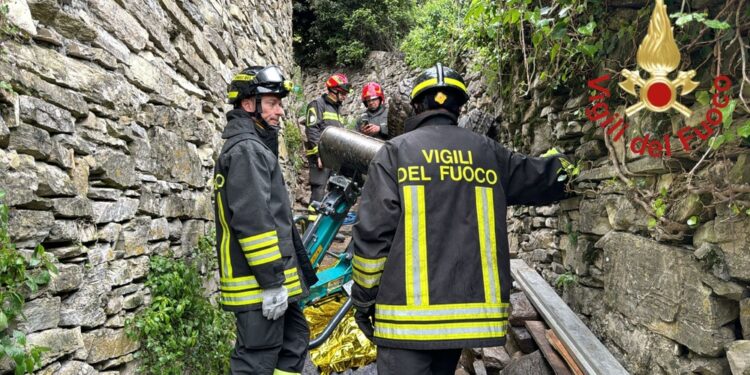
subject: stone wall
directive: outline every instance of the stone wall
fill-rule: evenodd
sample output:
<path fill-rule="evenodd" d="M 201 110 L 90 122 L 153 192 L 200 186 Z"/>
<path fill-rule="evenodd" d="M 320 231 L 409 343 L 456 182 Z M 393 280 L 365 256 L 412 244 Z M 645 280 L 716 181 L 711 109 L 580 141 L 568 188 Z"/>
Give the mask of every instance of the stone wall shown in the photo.
<path fill-rule="evenodd" d="M 515 151 L 538 155 L 555 145 L 584 164 L 584 170 L 574 186 L 579 192 L 578 196 L 550 206 L 510 208 L 508 214 L 511 254 L 531 264 L 554 286 L 561 274 L 575 281 L 559 289 L 567 302 L 632 374 L 729 374 L 731 361 L 737 366 L 750 355 L 746 348 L 750 332 L 750 216 L 730 207 L 728 202 L 711 202 L 710 194 L 681 194 L 670 202 L 665 217 L 683 225 L 693 215 L 700 215 L 700 224 L 677 238 L 669 238 L 648 227 L 648 212 L 634 198 L 633 188 L 623 184 L 611 159 L 603 130 L 585 118 L 589 92 L 584 85 L 566 88 L 567 94 L 551 94 L 541 85 L 533 87 L 528 94 L 503 101 L 491 94 L 481 73 L 466 73 L 469 90 L 474 96 L 468 105 L 461 122 L 477 132 L 490 135 Z M 677 152 L 670 159 L 636 155 L 621 141 L 612 145 L 612 150 L 624 164 L 623 169 L 637 188 L 658 192 L 646 204 L 652 205 L 661 188 L 677 189 L 673 182 L 688 173 L 701 157 L 706 146 L 698 153 Z M 750 150 L 744 145 L 723 154 L 721 161 L 710 155 L 696 172 L 696 179 L 749 187 L 750 179 Z M 629 120 L 627 140 L 653 125 L 654 118 L 642 113 Z M 609 61 L 634 61 L 635 51 L 628 41 L 625 47 L 616 49 Z M 713 59 L 699 72 L 700 90 L 708 89 L 716 63 Z M 695 127 L 708 108 L 687 99 L 686 103 L 697 114 L 687 122 Z M 613 19 L 620 20 L 634 19 L 637 9 L 612 8 Z M 745 123 L 750 114 L 738 104 L 734 117 L 736 126 Z M 613 94 L 609 106 L 622 114 L 627 103 Z M 747 202 L 748 193 L 735 193 L 731 202 Z M 608 87 L 615 92 L 620 77 L 614 74 Z M 671 125 L 683 122 L 681 115 L 675 113 Z M 603 68 L 585 79 L 593 79 L 604 73 Z M 679 143 L 673 126 L 672 145 Z M 519 75 L 508 82 L 526 79 Z M 735 87 L 740 86 L 734 74 Z"/>
<path fill-rule="evenodd" d="M 133 353 L 139 346 L 126 338 L 122 325 L 151 298 L 143 283 L 149 269 L 149 255 L 171 253 L 176 257 L 190 257 L 199 238 L 213 227 L 212 187 L 211 180 L 213 161 L 221 144 L 220 133 L 224 126 L 226 85 L 236 71 L 249 64 L 278 64 L 288 72 L 292 67 L 291 34 L 292 2 L 285 0 L 152 0 L 144 1 L 122 0 L 10 0 L 10 20 L 22 30 L 17 37 L 3 42 L 0 57 L 0 80 L 11 83 L 14 93 L 0 90 L 0 188 L 7 192 L 6 202 L 10 207 L 10 235 L 19 248 L 28 250 L 40 242 L 54 258 L 60 272 L 48 286 L 31 296 L 24 311 L 29 320 L 22 324 L 30 343 L 51 348 L 43 356 L 43 374 L 134 374 Z M 0 374 L 8 371 L 8 363 L 0 365 Z"/>

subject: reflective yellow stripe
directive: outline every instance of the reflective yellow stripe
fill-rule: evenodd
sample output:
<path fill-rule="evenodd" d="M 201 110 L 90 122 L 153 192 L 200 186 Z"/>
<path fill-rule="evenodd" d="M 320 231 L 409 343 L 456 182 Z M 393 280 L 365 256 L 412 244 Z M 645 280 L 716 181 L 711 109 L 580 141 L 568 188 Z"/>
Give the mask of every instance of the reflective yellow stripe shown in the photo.
<path fill-rule="evenodd" d="M 281 259 L 281 254 L 278 246 L 274 246 L 270 248 L 262 251 L 253 252 L 244 254 L 250 266 L 256 266 L 268 263 L 276 260 Z"/>
<path fill-rule="evenodd" d="M 406 299 L 407 305 L 429 305 L 428 271 L 427 266 L 426 238 L 424 192 L 424 186 L 409 185 L 403 187 L 405 214 L 405 265 Z"/>
<path fill-rule="evenodd" d="M 252 275 L 248 276 L 233 278 L 221 278 L 220 285 L 221 296 L 220 300 L 222 304 L 230 306 L 237 306 L 248 305 L 262 302 L 261 294 L 262 290 L 255 277 Z M 302 293 L 302 289 L 296 267 L 284 271 L 285 280 L 284 283 L 288 290 L 289 295 L 292 296 Z"/>
<path fill-rule="evenodd" d="M 433 78 L 423 82 L 419 84 L 414 87 L 411 93 L 411 98 L 413 98 L 423 90 L 428 87 L 434 85 L 438 84 L 437 78 Z M 454 86 L 465 92 L 467 91 L 466 86 L 458 80 L 450 78 L 444 77 L 444 83 L 451 86 Z"/>
<path fill-rule="evenodd" d="M 296 372 L 290 372 L 277 369 L 275 369 L 272 375 L 299 375 L 302 373 Z"/>
<path fill-rule="evenodd" d="M 354 255 L 353 260 L 353 266 L 365 272 L 371 272 L 383 271 L 387 258 L 385 257 L 374 259 L 369 259 Z"/>
<path fill-rule="evenodd" d="M 398 321 L 405 321 L 414 323 L 436 321 L 465 320 L 492 319 L 500 319 L 508 317 L 508 303 L 497 304 L 481 303 L 467 303 L 465 304 L 446 304 L 423 306 L 387 305 L 377 304 L 375 314 L 376 320 Z"/>
<path fill-rule="evenodd" d="M 342 123 L 342 120 L 340 115 L 336 113 L 332 112 L 324 112 L 323 115 L 323 119 L 326 120 L 334 120 L 339 122 Z"/>
<path fill-rule="evenodd" d="M 277 235 L 276 230 L 272 230 L 267 232 L 262 233 L 240 239 L 239 242 L 244 246 L 242 247 L 249 246 L 254 246 L 260 242 L 264 242 L 268 240 L 276 238 L 277 240 Z"/>
<path fill-rule="evenodd" d="M 446 84 L 450 85 L 455 86 L 464 91 L 467 91 L 467 89 L 465 85 L 461 82 L 458 80 L 452 78 L 444 77 L 444 80 Z"/>
<path fill-rule="evenodd" d="M 232 91 L 228 92 L 228 97 L 229 99 L 233 99 L 237 97 L 238 95 L 238 91 Z"/>
<path fill-rule="evenodd" d="M 396 340 L 430 341 L 435 340 L 453 340 L 487 338 L 500 338 L 505 336 L 507 328 L 507 320 L 498 321 L 463 322 L 447 323 L 443 322 L 433 323 L 408 324 L 394 323 L 389 323 L 378 321 L 375 325 L 374 336 L 381 338 Z"/>
<path fill-rule="evenodd" d="M 482 266 L 483 280 L 486 302 L 498 303 L 501 299 L 500 290 L 500 281 L 497 266 L 496 252 L 497 250 L 495 238 L 494 215 L 494 208 L 493 189 L 484 187 L 475 187 L 475 196 L 480 248 L 480 255 Z"/>
<path fill-rule="evenodd" d="M 230 231 L 225 216 L 220 192 L 217 192 L 217 201 L 220 221 L 222 228 L 222 237 L 220 246 L 221 260 L 220 258 L 221 263 L 222 277 L 232 277 L 232 269 L 230 255 Z"/>
<path fill-rule="evenodd" d="M 242 247 L 245 252 L 252 251 L 256 251 L 263 250 L 268 247 L 274 245 L 278 243 L 278 238 L 274 236 L 275 237 L 268 237 L 264 238 L 244 244 L 242 244 Z"/>
<path fill-rule="evenodd" d="M 379 285 L 382 276 L 382 272 L 375 275 L 370 275 L 361 273 L 354 269 L 352 276 L 353 280 L 359 285 L 365 288 L 372 288 Z"/>
<path fill-rule="evenodd" d="M 306 154 L 309 156 L 314 155 L 318 153 L 318 146 L 316 145 L 313 149 L 306 151 Z"/>
<path fill-rule="evenodd" d="M 254 79 L 256 77 L 253 75 L 242 74 L 238 74 L 234 76 L 233 81 L 250 81 Z"/>
<path fill-rule="evenodd" d="M 485 301 L 491 303 L 496 303 L 501 302 L 501 288 L 499 275 L 497 267 L 497 250 L 495 238 L 493 189 L 485 187 L 476 187 L 475 192 L 476 210 L 477 214 L 480 250 L 485 297 Z"/>

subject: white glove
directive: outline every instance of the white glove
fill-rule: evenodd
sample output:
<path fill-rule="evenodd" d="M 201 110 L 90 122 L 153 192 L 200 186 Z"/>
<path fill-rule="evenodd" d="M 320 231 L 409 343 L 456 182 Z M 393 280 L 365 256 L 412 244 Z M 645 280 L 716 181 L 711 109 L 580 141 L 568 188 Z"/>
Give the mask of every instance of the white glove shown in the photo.
<path fill-rule="evenodd" d="M 288 301 L 288 292 L 285 286 L 280 286 L 280 287 L 262 290 L 262 315 L 270 320 L 276 320 L 283 315 L 288 306 L 287 299 Z"/>

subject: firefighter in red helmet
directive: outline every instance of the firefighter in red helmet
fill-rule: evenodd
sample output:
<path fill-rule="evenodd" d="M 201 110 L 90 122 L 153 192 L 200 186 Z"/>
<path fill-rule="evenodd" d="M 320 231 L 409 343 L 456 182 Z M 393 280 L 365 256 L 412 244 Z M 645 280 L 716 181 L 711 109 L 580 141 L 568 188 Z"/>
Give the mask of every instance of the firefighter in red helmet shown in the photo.
<path fill-rule="evenodd" d="M 368 82 L 363 88 L 361 97 L 365 110 L 357 121 L 357 130 L 362 133 L 379 139 L 386 140 L 390 138 L 389 136 L 387 123 L 388 117 L 388 110 L 385 104 L 385 96 L 381 85 L 375 82 Z"/>
<path fill-rule="evenodd" d="M 325 187 L 331 171 L 323 166 L 318 156 L 318 143 L 323 130 L 329 126 L 343 127 L 343 119 L 339 108 L 351 90 L 351 86 L 345 74 L 341 73 L 335 73 L 326 80 L 327 93 L 313 100 L 308 104 L 306 114 L 306 132 L 307 140 L 306 144 L 310 175 L 309 180 L 311 191 L 310 204 L 314 201 L 321 201 L 325 193 Z"/>

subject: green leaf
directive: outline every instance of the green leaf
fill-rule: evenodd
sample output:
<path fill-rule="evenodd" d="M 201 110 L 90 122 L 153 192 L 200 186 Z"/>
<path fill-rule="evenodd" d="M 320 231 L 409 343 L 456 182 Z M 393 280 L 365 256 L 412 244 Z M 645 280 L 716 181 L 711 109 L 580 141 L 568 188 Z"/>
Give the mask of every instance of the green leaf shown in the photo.
<path fill-rule="evenodd" d="M 656 227 L 657 223 L 657 222 L 656 218 L 651 217 L 648 221 L 648 229 L 652 229 Z"/>
<path fill-rule="evenodd" d="M 705 20 L 701 22 L 710 28 L 714 29 L 723 30 L 730 28 L 730 24 L 726 22 L 717 20 Z"/>
<path fill-rule="evenodd" d="M 8 326 L 8 321 L 7 317 L 3 311 L 0 311 L 0 332 L 4 331 Z"/>
<path fill-rule="evenodd" d="M 579 44 L 578 46 L 578 50 L 583 53 L 589 57 L 594 57 L 598 51 L 599 49 L 598 45 L 590 44 Z"/>
<path fill-rule="evenodd" d="M 13 93 L 14 91 L 11 84 L 5 81 L 0 81 L 0 89 L 10 93 Z"/>
<path fill-rule="evenodd" d="M 552 30 L 549 37 L 555 40 L 559 40 L 563 38 L 566 34 L 567 32 L 567 23 L 563 22 L 560 22 L 556 23 Z M 552 57 L 551 60 L 553 60 Z"/>
<path fill-rule="evenodd" d="M 560 43 L 555 43 L 550 52 L 550 61 L 554 61 L 557 56 L 559 52 L 561 47 Z"/>
<path fill-rule="evenodd" d="M 543 38 L 543 35 L 541 31 L 538 31 L 534 33 L 532 37 L 532 42 L 535 47 L 539 46 Z"/>
<path fill-rule="evenodd" d="M 592 21 L 587 24 L 578 28 L 577 31 L 580 34 L 587 36 L 591 36 L 596 27 L 597 23 L 594 21 Z"/>
<path fill-rule="evenodd" d="M 737 100 L 731 100 L 728 105 L 723 108 L 720 109 L 720 110 L 722 114 L 723 126 L 726 130 L 731 124 L 733 119 L 733 114 L 735 110 L 737 104 Z"/>
<path fill-rule="evenodd" d="M 744 124 L 737 128 L 737 134 L 741 137 L 746 138 L 750 137 L 750 120 Z"/>
<path fill-rule="evenodd" d="M 693 227 L 697 226 L 699 222 L 699 220 L 698 216 L 694 216 L 691 216 L 687 221 L 688 226 Z"/>
<path fill-rule="evenodd" d="M 517 9 L 514 8 L 509 10 L 506 16 L 507 23 L 512 24 L 516 24 L 520 20 L 521 12 Z"/>
<path fill-rule="evenodd" d="M 710 97 L 707 91 L 698 91 L 695 96 L 696 101 L 702 105 L 708 105 L 710 101 Z"/>
<path fill-rule="evenodd" d="M 725 142 L 726 138 L 724 135 L 718 135 L 720 136 L 712 137 L 709 141 L 709 146 L 714 150 L 716 150 Z"/>

